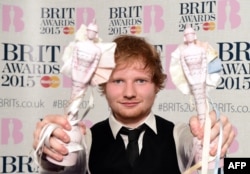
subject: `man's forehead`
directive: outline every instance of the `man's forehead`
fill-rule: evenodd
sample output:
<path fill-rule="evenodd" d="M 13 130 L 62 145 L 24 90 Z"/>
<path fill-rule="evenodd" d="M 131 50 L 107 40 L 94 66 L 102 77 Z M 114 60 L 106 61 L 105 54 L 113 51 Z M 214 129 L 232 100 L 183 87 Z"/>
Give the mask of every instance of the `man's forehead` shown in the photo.
<path fill-rule="evenodd" d="M 152 78 L 152 74 L 150 70 L 149 72 L 149 69 L 144 66 L 138 64 L 134 64 L 129 66 L 127 65 L 120 65 L 115 68 L 112 73 L 112 77 L 116 77 L 119 76 L 119 77 L 121 76 L 125 78 L 126 77 L 125 73 L 129 73 L 127 72 L 133 71 L 131 75 L 135 77 L 139 75 L 139 76 L 143 76 L 147 77 Z"/>
<path fill-rule="evenodd" d="M 126 69 L 133 69 L 145 71 L 148 71 L 147 68 L 144 67 L 146 66 L 144 62 L 140 61 L 134 61 L 132 62 L 128 62 L 118 63 L 115 68 L 115 69 L 119 70 Z"/>

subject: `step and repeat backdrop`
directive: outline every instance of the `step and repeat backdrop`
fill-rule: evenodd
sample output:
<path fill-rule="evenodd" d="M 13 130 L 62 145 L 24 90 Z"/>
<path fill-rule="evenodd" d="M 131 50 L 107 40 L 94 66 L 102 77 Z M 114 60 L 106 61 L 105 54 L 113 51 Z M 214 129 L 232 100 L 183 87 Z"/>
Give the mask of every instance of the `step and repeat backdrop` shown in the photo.
<path fill-rule="evenodd" d="M 164 68 L 168 78 L 165 88 L 158 95 L 153 109 L 156 114 L 174 122 L 188 122 L 191 115 L 195 114 L 195 110 L 190 105 L 190 97 L 183 94 L 175 87 L 169 73 L 171 54 L 179 44 L 183 43 L 183 34 L 186 24 L 190 24 L 196 32 L 198 39 L 207 42 L 217 51 L 223 66 L 218 86 L 209 92 L 210 97 L 221 113 L 228 115 L 236 132 L 236 138 L 229 150 L 228 157 L 250 157 L 248 132 L 250 132 L 250 107 L 249 103 L 250 75 L 250 47 L 249 0 L 170 0 L 166 1 L 158 0 L 139 0 L 115 1 L 109 0 L 103 1 L 97 0 L 0 0 L 0 114 L 0 173 L 38 173 L 38 168 L 34 163 L 31 153 L 32 149 L 33 133 L 37 122 L 47 114 L 64 114 L 64 108 L 68 101 L 70 94 L 71 80 L 59 73 L 63 63 L 61 59 L 65 47 L 74 39 L 74 35 L 81 24 L 88 24 L 95 18 L 99 28 L 99 37 L 105 42 L 110 42 L 117 36 L 121 34 L 130 34 L 144 37 L 154 45 L 159 50 Z M 108 117 L 110 112 L 104 97 L 100 95 L 98 88 L 94 88 L 94 107 L 85 119 L 86 126 L 90 127 L 95 123 Z M 89 90 L 81 106 L 80 114 L 86 109 L 88 102 Z"/>

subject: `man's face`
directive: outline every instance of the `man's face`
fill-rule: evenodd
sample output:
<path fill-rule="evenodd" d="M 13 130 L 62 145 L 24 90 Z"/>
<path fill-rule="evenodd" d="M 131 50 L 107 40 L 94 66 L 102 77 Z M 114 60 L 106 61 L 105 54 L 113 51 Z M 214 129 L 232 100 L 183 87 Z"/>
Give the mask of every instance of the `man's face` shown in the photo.
<path fill-rule="evenodd" d="M 126 66 L 118 65 L 114 70 L 110 77 L 109 81 L 107 83 L 105 88 L 105 92 L 106 98 L 111 109 L 113 113 L 117 120 L 125 124 L 129 125 L 133 125 L 142 120 L 150 113 L 153 104 L 156 96 L 157 90 L 156 85 L 152 81 L 152 76 L 149 72 L 144 69 L 142 64 L 139 63 L 135 63 L 131 66 Z"/>

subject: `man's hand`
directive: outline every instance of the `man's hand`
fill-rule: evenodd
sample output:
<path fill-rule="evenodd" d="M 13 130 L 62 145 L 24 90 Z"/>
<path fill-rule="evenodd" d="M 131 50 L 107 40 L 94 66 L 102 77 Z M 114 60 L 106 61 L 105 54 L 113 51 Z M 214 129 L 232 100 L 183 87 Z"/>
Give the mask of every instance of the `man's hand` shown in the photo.
<path fill-rule="evenodd" d="M 220 116 L 220 120 L 217 120 L 215 111 L 212 111 L 208 114 L 210 115 L 211 123 L 210 148 L 210 154 L 211 156 L 215 156 L 217 151 L 219 135 L 220 131 L 220 122 L 222 123 L 222 127 L 223 139 L 221 152 L 220 156 L 223 157 L 225 156 L 228 149 L 233 141 L 234 137 L 235 137 L 235 133 L 232 128 L 232 124 L 229 122 L 228 117 L 222 115 Z M 193 116 L 190 120 L 190 128 L 193 135 L 199 139 L 202 139 L 204 135 L 204 125 L 200 125 L 199 121 L 197 116 Z"/>
<path fill-rule="evenodd" d="M 63 144 L 58 141 L 59 140 L 65 143 L 69 143 L 70 142 L 70 138 L 64 130 L 71 130 L 71 126 L 66 117 L 67 116 L 57 115 L 48 115 L 43 118 L 43 120 L 37 123 L 36 128 L 33 134 L 34 139 L 33 140 L 33 147 L 35 150 L 39 142 L 39 138 L 41 131 L 44 127 L 45 125 L 53 123 L 54 124 L 56 124 L 60 127 L 56 129 L 55 129 L 52 134 L 49 140 L 49 146 L 51 147 L 46 147 L 46 145 L 43 149 L 43 152 L 45 155 L 50 157 L 58 161 L 62 161 L 64 155 L 68 154 L 68 150 L 67 149 Z"/>

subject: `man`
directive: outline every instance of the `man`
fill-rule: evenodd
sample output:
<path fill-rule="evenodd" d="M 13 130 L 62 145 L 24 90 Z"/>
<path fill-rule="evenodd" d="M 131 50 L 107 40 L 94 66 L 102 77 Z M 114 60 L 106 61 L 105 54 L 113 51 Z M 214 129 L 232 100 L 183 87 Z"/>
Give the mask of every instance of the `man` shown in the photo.
<path fill-rule="evenodd" d="M 58 161 L 62 160 L 64 155 L 68 153 L 67 149 L 56 140 L 59 139 L 67 144 L 70 141 L 68 136 L 63 129 L 68 130 L 72 129 L 65 116 L 51 115 L 45 117 L 42 121 L 38 123 L 34 134 L 34 138 L 33 147 L 36 148 L 41 130 L 46 124 L 51 123 L 58 124 L 61 128 L 56 129 L 53 133 L 49 141 L 49 147 L 43 149 L 42 161 L 43 173 L 51 173 L 47 171 L 60 171 L 63 173 L 83 173 L 87 167 L 88 172 L 92 174 L 124 174 L 153 174 L 170 173 L 177 174 L 184 170 L 185 162 L 190 154 L 188 150 L 183 153 L 184 145 L 188 149 L 192 149 L 192 138 L 195 136 L 201 139 L 203 135 L 203 129 L 199 124 L 197 116 L 190 119 L 190 127 L 184 124 L 176 126 L 173 123 L 153 114 L 151 109 L 157 94 L 164 86 L 166 76 L 163 71 L 159 55 L 154 47 L 141 38 L 134 36 L 120 36 L 113 41 L 117 44 L 115 55 L 116 66 L 111 75 L 107 83 L 100 86 L 102 92 L 105 96 L 112 112 L 108 119 L 96 124 L 88 131 L 82 126 L 87 143 L 87 149 L 85 154 L 81 154 L 78 162 L 76 166 L 68 167 L 62 167 L 54 165 L 47 161 L 45 157 L 48 156 Z M 140 134 L 138 139 L 139 149 L 139 156 L 131 164 L 125 151 L 129 149 L 130 143 L 126 134 L 122 132 L 123 127 L 134 129 L 142 125 L 146 125 Z M 227 119 L 227 117 L 221 116 L 221 121 L 223 125 L 223 144 L 221 153 L 221 157 L 224 156 L 234 137 L 232 126 Z M 210 116 L 212 121 L 211 142 L 216 142 L 219 132 L 219 124 L 216 120 L 215 112 L 211 112 Z M 210 151 L 211 156 L 216 154 L 216 145 Z M 91 138 L 91 143 L 88 142 Z"/>

